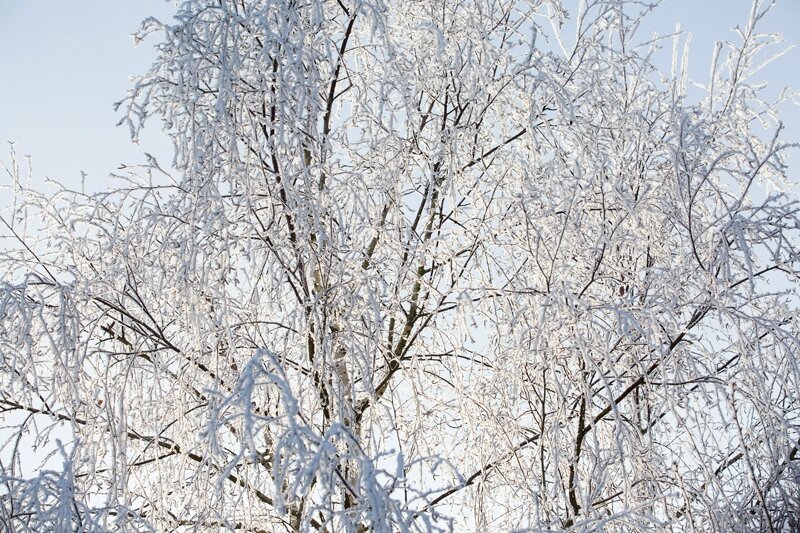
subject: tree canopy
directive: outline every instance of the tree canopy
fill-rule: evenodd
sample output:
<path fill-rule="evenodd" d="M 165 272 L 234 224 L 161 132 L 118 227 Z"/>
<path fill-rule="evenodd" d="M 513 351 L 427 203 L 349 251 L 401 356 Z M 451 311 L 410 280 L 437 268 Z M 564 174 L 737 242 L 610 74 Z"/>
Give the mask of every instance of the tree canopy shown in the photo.
<path fill-rule="evenodd" d="M 770 100 L 756 74 L 780 47 L 780 38 L 758 30 L 771 4 L 757 0 L 736 41 L 717 45 L 708 80 L 691 86 L 677 37 L 653 38 L 635 31 L 656 7 L 636 0 L 475 0 L 186 0 L 169 23 L 148 18 L 136 38 L 157 40 L 158 59 L 117 106 L 134 139 L 147 121 L 163 127 L 175 145 L 172 166 L 154 161 L 116 177 L 105 191 L 40 193 L 28 187 L 15 159 L 6 167 L 11 199 L 3 208 L 0 305 L 0 524 L 11 531 L 299 531 L 396 532 L 481 531 L 800 531 L 800 383 L 797 288 L 800 281 L 800 205 L 787 169 L 779 108 L 787 93 Z M 656 66 L 657 51 L 674 46 L 671 70 Z M 48 461 L 31 477 L 21 473 L 33 457 Z"/>

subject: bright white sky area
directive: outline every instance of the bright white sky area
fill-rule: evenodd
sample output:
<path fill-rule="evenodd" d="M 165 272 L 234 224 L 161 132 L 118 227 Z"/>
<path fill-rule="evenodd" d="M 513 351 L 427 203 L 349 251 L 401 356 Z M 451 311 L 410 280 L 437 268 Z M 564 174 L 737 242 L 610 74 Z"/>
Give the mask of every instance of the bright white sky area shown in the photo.
<path fill-rule="evenodd" d="M 139 146 L 131 145 L 127 128 L 114 126 L 119 118 L 112 104 L 123 97 L 130 85 L 129 77 L 144 72 L 154 57 L 155 38 L 134 47 L 131 35 L 147 15 L 168 20 L 174 11 L 174 3 L 163 0 L 0 0 L 0 142 L 14 141 L 18 155 L 31 155 L 37 183 L 46 176 L 73 185 L 80 183 L 81 170 L 87 174 L 87 189 L 104 190 L 108 175 L 122 163 L 135 164 L 143 161 L 142 152 L 152 153 L 167 167 L 171 154 L 170 145 L 160 134 L 157 120 L 149 124 Z M 751 5 L 750 0 L 666 0 L 642 30 L 639 39 L 644 40 L 656 30 L 663 34 L 672 32 L 680 20 L 683 32 L 692 34 L 690 74 L 701 83 L 707 78 L 714 40 L 735 40 L 731 27 L 746 23 Z M 800 45 L 800 0 L 778 0 L 763 28 L 784 34 L 788 45 Z M 800 46 L 768 67 L 762 75 L 776 91 L 785 86 L 800 87 Z M 782 112 L 788 125 L 786 140 L 800 140 L 800 109 L 787 105 Z M 0 146 L 0 160 L 8 161 L 8 145 Z M 663 51 L 663 63 L 668 67 L 670 50 Z M 792 171 L 795 182 L 800 182 L 800 167 Z M 792 161 L 800 162 L 796 154 Z"/>

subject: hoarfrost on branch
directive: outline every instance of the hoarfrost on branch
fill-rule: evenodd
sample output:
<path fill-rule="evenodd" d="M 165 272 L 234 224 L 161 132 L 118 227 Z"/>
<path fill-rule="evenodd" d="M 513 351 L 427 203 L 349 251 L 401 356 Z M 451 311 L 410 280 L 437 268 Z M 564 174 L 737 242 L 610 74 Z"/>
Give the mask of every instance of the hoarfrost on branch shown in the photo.
<path fill-rule="evenodd" d="M 6 167 L 12 200 L 3 208 L 2 233 L 9 245 L 0 258 L 0 419 L 0 525 L 15 531 L 654 531 L 800 531 L 800 369 L 798 365 L 799 207 L 787 171 L 778 105 L 754 77 L 781 40 L 758 29 L 771 3 L 757 1 L 736 42 L 719 44 L 704 87 L 690 86 L 679 36 L 651 39 L 634 31 L 654 7 L 642 2 L 591 0 L 566 7 L 556 0 L 473 0 L 386 2 L 379 0 L 187 0 L 171 24 L 148 19 L 136 38 L 158 39 L 158 58 L 118 107 L 134 138 L 146 120 L 162 123 L 175 145 L 174 171 L 153 161 L 118 178 L 105 193 L 64 189 L 46 196 L 27 187 L 15 155 Z M 47 467 L 23 476 L 25 457 L 46 454 Z M 675 42 L 671 72 L 656 69 L 656 56 Z"/>

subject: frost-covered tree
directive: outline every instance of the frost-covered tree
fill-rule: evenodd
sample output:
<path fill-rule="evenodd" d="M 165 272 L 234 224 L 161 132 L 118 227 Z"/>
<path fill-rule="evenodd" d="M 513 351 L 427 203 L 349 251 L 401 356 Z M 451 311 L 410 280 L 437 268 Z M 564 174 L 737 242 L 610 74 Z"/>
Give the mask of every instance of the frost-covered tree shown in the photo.
<path fill-rule="evenodd" d="M 138 36 L 158 39 L 158 58 L 118 107 L 134 138 L 147 120 L 163 126 L 175 145 L 174 171 L 153 161 L 118 178 L 105 193 L 63 190 L 47 196 L 26 188 L 16 161 L 7 165 L 10 192 L 3 216 L 0 301 L 0 528 L 11 531 L 318 531 L 335 532 L 534 531 L 800 531 L 800 383 L 797 288 L 800 283 L 800 208 L 787 176 L 777 99 L 769 100 L 754 76 L 780 39 L 757 31 L 770 3 L 757 1 L 736 42 L 718 44 L 706 84 L 687 89 L 686 61 L 676 43 L 671 72 L 654 66 L 658 51 L 679 41 L 640 35 L 635 29 L 654 6 L 621 0 L 291 0 L 187 0 L 170 24 L 148 19 Z M 26 463 L 46 459 L 33 476 L 22 475 Z"/>

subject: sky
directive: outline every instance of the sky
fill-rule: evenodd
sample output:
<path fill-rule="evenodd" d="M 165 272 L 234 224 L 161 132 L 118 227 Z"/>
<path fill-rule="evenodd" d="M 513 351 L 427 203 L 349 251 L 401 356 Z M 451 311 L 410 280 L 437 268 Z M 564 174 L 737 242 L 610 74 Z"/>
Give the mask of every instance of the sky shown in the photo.
<path fill-rule="evenodd" d="M 173 3 L 166 0 L 0 0 L 0 161 L 8 162 L 9 148 L 5 141 L 14 141 L 18 155 L 31 155 L 36 184 L 48 177 L 74 186 L 80 183 L 82 170 L 87 176 L 87 188 L 101 190 L 106 188 L 109 173 L 115 171 L 121 163 L 134 164 L 144 161 L 143 151 L 155 155 L 163 165 L 171 159 L 171 149 L 156 120 L 149 123 L 138 146 L 131 144 L 128 129 L 115 126 L 121 116 L 113 110 L 113 103 L 124 97 L 130 85 L 130 77 L 144 72 L 155 57 L 153 38 L 135 47 L 131 35 L 147 15 L 168 21 L 174 11 Z M 679 21 L 684 32 L 692 34 L 690 74 L 698 80 L 706 79 L 714 40 L 735 38 L 730 28 L 747 23 L 751 0 L 667 0 L 642 28 L 642 36 L 657 30 L 662 34 L 672 32 Z M 788 45 L 800 45 L 800 0 L 779 0 L 764 25 L 768 31 L 784 33 Z M 800 88 L 800 46 L 766 69 L 762 77 L 776 87 L 793 86 Z M 788 106 L 783 112 L 787 122 L 787 139 L 800 140 L 800 114 L 797 107 Z M 667 64 L 670 51 L 666 49 L 663 60 Z M 794 180 L 800 182 L 799 168 Z"/>
<path fill-rule="evenodd" d="M 153 39 L 135 47 L 131 35 L 148 15 L 168 21 L 174 11 L 173 4 L 160 0 L 0 0 L 0 144 L 0 161 L 8 161 L 8 141 L 14 141 L 18 155 L 30 155 L 37 182 L 45 176 L 72 184 L 80 183 L 80 172 L 85 171 L 94 189 L 104 189 L 107 176 L 123 162 L 131 164 L 143 161 L 144 150 L 169 159 L 171 155 L 168 141 L 161 135 L 156 121 L 149 125 L 139 147 L 132 145 L 127 127 L 115 125 L 121 116 L 113 110 L 113 103 L 123 98 L 131 85 L 129 77 L 145 72 L 155 57 Z"/>

